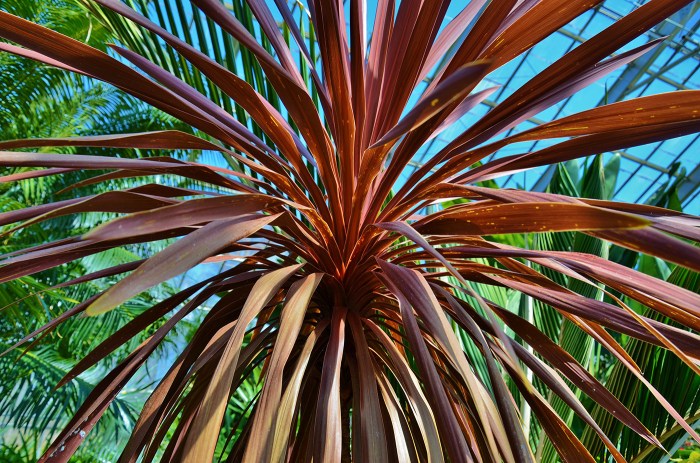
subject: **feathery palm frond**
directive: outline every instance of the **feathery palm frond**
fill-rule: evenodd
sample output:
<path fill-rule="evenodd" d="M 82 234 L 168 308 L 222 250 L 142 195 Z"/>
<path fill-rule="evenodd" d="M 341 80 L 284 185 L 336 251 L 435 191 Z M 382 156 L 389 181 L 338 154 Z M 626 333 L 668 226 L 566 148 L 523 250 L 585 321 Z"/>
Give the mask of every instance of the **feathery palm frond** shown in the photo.
<path fill-rule="evenodd" d="M 108 367 L 116 365 L 115 358 L 89 370 L 74 383 L 52 394 L 55 384 L 94 346 L 150 305 L 147 298 L 139 298 L 102 320 L 87 318 L 72 320 L 31 345 L 32 351 L 25 355 L 8 355 L 0 359 L 0 407 L 1 461 L 36 461 L 56 431 L 64 426 Z M 139 131 L 170 128 L 188 129 L 186 125 L 124 93 L 79 75 L 74 75 L 3 52 L 0 56 L 0 84 L 5 91 L 0 108 L 0 139 L 24 138 L 28 136 L 55 138 L 99 132 Z M 130 262 L 141 258 L 122 248 L 105 251 L 34 277 L 27 277 L 0 284 L 0 351 L 4 351 L 21 338 L 19 334 L 33 332 L 71 305 L 109 287 L 109 282 L 97 281 L 61 288 L 50 287 L 108 266 Z M 104 48 L 108 35 L 99 23 L 66 0 L 31 2 L 9 0 L 1 3 L 4 10 L 30 18 L 69 36 Z M 143 404 L 144 394 L 131 393 L 119 397 L 106 412 L 108 417 L 91 436 L 89 445 L 78 453 L 88 461 L 104 458 L 112 459 L 134 423 L 135 413 Z M 68 176 L 1 184 L 0 193 L 0 210 L 7 212 L 31 205 L 66 198 L 56 192 L 88 177 L 89 173 L 76 173 Z M 108 219 L 110 215 L 62 217 L 52 221 L 49 227 L 32 227 L 8 234 L 9 226 L 1 227 L 0 253 L 19 251 L 31 244 L 63 237 L 65 230 L 85 231 Z M 145 332 L 123 347 L 122 351 L 136 347 L 149 333 Z M 186 325 L 173 334 L 174 340 L 184 335 Z M 127 183 L 115 181 L 114 188 L 125 188 Z M 160 355 L 169 353 L 170 342 Z M 75 152 L 71 147 L 65 147 L 62 152 Z M 159 248 L 158 243 L 144 254 Z M 14 172 L 3 169 L 2 175 Z M 147 377 L 136 384 L 144 385 Z M 150 374 L 158 375 L 155 367 Z M 125 149 L 120 155 L 130 155 Z M 167 294 L 168 286 L 160 294 Z"/>

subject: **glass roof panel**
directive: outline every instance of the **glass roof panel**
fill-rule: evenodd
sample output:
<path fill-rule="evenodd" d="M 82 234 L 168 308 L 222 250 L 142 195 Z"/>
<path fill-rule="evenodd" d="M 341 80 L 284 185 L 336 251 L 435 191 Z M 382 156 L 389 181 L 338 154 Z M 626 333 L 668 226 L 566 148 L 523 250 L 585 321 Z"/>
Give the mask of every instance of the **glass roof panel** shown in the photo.
<path fill-rule="evenodd" d="M 663 43 L 625 68 L 611 74 L 558 105 L 543 112 L 516 127 L 514 131 L 519 132 L 535 125 L 581 111 L 605 103 L 676 90 L 700 88 L 700 35 L 698 28 L 700 17 L 700 3 L 695 1 L 622 50 L 626 50 L 663 36 L 668 37 Z M 495 85 L 502 86 L 490 98 L 456 124 L 428 143 L 414 161 L 418 164 L 476 121 L 489 109 L 506 98 L 530 78 L 586 39 L 596 34 L 644 1 L 626 0 L 606 0 L 599 7 L 582 15 L 525 54 L 490 75 L 478 90 Z M 660 186 L 684 177 L 678 189 L 685 211 L 700 215 L 700 141 L 697 135 L 684 137 L 628 149 L 617 153 L 621 158 L 621 167 L 616 188 L 615 199 L 633 202 L 646 202 Z M 541 188 L 537 180 L 547 172 L 547 167 L 497 179 L 500 185 L 511 187 Z M 533 149 L 533 143 L 510 146 L 495 154 L 496 158 Z M 538 142 L 534 148 L 539 149 L 549 146 L 551 142 Z M 606 160 L 613 154 L 607 153 Z"/>

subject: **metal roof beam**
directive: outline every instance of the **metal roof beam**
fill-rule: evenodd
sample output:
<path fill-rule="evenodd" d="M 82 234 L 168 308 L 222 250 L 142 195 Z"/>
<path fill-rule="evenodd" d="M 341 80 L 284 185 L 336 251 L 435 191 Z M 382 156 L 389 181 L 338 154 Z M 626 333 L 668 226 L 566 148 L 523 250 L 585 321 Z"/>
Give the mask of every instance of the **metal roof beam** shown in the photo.
<path fill-rule="evenodd" d="M 690 19 L 700 7 L 700 1 L 686 6 L 674 14 L 669 21 L 664 21 L 652 30 L 660 36 L 668 36 L 668 39 L 654 49 L 653 52 L 648 53 L 635 60 L 626 67 L 620 76 L 609 90 L 606 97 L 609 102 L 618 101 L 622 99 L 634 89 L 641 78 L 648 72 L 650 67 L 669 46 L 671 42 L 683 29 L 684 22 Z M 661 72 L 658 72 L 652 77 L 659 78 L 663 77 Z M 678 87 L 677 82 L 672 85 Z"/>
<path fill-rule="evenodd" d="M 684 54 L 679 58 L 661 67 L 656 72 L 649 72 L 647 77 L 643 80 L 636 83 L 630 88 L 628 93 L 630 93 L 637 89 L 649 84 L 664 74 L 688 59 L 697 57 L 700 53 L 700 47 L 698 47 L 693 50 Z M 686 87 L 681 83 L 673 83 L 677 88 Z"/>
<path fill-rule="evenodd" d="M 683 203 L 697 190 L 700 185 L 700 164 L 698 164 L 686 177 L 679 187 L 678 193 L 681 203 Z"/>

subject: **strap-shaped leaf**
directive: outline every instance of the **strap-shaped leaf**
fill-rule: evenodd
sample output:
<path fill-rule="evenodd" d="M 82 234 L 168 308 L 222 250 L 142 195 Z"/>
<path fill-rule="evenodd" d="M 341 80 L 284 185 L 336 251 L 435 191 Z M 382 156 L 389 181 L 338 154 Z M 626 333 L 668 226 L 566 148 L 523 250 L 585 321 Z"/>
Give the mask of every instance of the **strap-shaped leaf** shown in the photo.
<path fill-rule="evenodd" d="M 90 315 L 96 315 L 110 310 L 132 297 L 157 284 L 163 282 L 188 270 L 225 247 L 254 233 L 274 220 L 277 216 L 254 216 L 241 219 L 231 219 L 212 222 L 184 237 L 149 259 L 130 274 L 108 290 L 90 305 L 86 311 Z"/>
<path fill-rule="evenodd" d="M 270 461 L 276 424 L 276 418 L 279 410 L 283 386 L 282 382 L 284 369 L 288 361 L 293 348 L 296 343 L 305 318 L 310 301 L 317 287 L 324 275 L 317 273 L 308 276 L 294 283 L 289 290 L 286 301 L 282 310 L 277 342 L 272 352 L 267 368 L 266 380 L 255 413 L 250 432 L 259 437 L 250 441 L 245 453 L 243 461 L 252 463 L 260 461 Z"/>
<path fill-rule="evenodd" d="M 266 210 L 284 202 L 279 199 L 263 195 L 239 195 L 237 196 L 224 196 L 213 198 L 196 199 L 132 214 L 109 222 L 94 229 L 84 235 L 83 239 L 92 241 L 117 240 L 135 236 L 152 234 L 187 226 L 210 222 Z"/>
<path fill-rule="evenodd" d="M 426 447 L 428 461 L 435 462 L 440 462 L 444 460 L 438 432 L 433 413 L 424 394 L 420 388 L 418 380 L 414 373 L 411 369 L 407 359 L 403 356 L 395 344 L 389 338 L 387 334 L 371 321 L 365 321 L 366 327 L 381 344 L 387 352 L 387 356 L 384 360 L 385 364 L 393 371 L 407 397 L 414 416 L 418 423 L 420 432 Z"/>
<path fill-rule="evenodd" d="M 380 261 L 380 265 L 387 276 L 385 280 L 392 293 L 398 298 L 403 322 L 413 353 L 416 358 L 421 374 L 425 379 L 425 384 L 431 405 L 435 412 L 439 431 L 452 461 L 471 461 L 471 454 L 464 435 L 459 431 L 459 427 L 448 397 L 440 380 L 433 360 L 429 353 L 419 327 L 410 302 L 403 294 L 403 289 L 410 289 L 409 283 L 406 278 L 415 271 L 400 268 Z M 495 441 L 490 444 L 495 446 Z"/>
<path fill-rule="evenodd" d="M 160 131 L 126 134 L 103 135 L 60 138 L 38 138 L 4 141 L 0 141 L 0 149 L 7 149 L 52 146 L 77 146 L 146 149 L 166 149 L 179 150 L 190 149 L 221 150 L 219 146 L 205 140 L 183 132 L 174 130 Z"/>
<path fill-rule="evenodd" d="M 486 235 L 512 233 L 545 232 L 558 231 L 637 228 L 647 226 L 650 222 L 640 217 L 597 208 L 566 203 L 519 203 L 517 204 L 500 204 L 484 206 L 472 205 L 452 208 L 439 214 L 434 215 L 415 225 L 417 230 L 425 234 L 448 235 Z"/>
<path fill-rule="evenodd" d="M 323 366 L 316 408 L 315 431 L 313 438 L 313 449 L 314 461 L 325 462 L 333 462 L 340 461 L 342 437 L 341 433 L 340 374 L 341 365 L 345 344 L 345 324 L 347 308 L 341 307 L 334 307 L 330 329 L 330 336 L 326 352 L 323 359 Z"/>
<path fill-rule="evenodd" d="M 377 389 L 380 384 L 375 376 L 375 370 L 365 336 L 361 320 L 356 314 L 348 313 L 348 322 L 356 350 L 359 387 L 359 426 L 360 446 L 362 453 L 361 457 L 366 461 L 384 461 L 388 460 L 386 437 Z"/>
<path fill-rule="evenodd" d="M 294 413 L 298 405 L 299 395 L 303 378 L 309 362 L 312 351 L 318 341 L 318 339 L 324 332 L 328 324 L 322 322 L 308 335 L 297 361 L 292 378 L 282 396 L 276 418 L 274 432 L 274 439 L 270 456 L 270 461 L 274 463 L 281 463 L 285 461 L 287 447 L 292 430 Z"/>
<path fill-rule="evenodd" d="M 185 452 L 191 461 L 208 461 L 212 459 L 218 438 L 219 430 L 229 395 L 232 380 L 244 335 L 249 324 L 260 312 L 289 278 L 300 269 L 301 265 L 297 265 L 273 271 L 258 280 L 249 295 L 238 319 L 234 330 L 227 342 L 224 350 L 204 396 L 204 401 L 193 421 L 185 446 Z"/>

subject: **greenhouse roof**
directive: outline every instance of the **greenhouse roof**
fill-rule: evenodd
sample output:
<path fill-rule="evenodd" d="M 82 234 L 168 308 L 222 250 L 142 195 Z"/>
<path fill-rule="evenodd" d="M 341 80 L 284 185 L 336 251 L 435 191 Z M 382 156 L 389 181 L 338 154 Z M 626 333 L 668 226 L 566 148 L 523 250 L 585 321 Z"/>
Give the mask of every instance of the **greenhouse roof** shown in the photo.
<path fill-rule="evenodd" d="M 650 52 L 550 109 L 517 126 L 514 130 L 521 131 L 538 124 L 591 108 L 600 104 L 670 91 L 700 88 L 700 33 L 697 28 L 700 21 L 700 2 L 693 2 L 628 46 L 624 51 L 661 37 L 668 38 Z M 565 53 L 591 37 L 644 2 L 629 0 L 606 0 L 598 7 L 587 12 L 527 52 L 489 76 L 483 87 L 500 86 L 482 105 L 426 145 L 413 164 L 414 169 L 429 156 L 473 123 L 492 107 L 502 101 L 524 83 Z M 636 147 L 613 153 L 605 153 L 606 160 L 618 155 L 620 159 L 620 166 L 614 197 L 619 200 L 640 203 L 647 202 L 658 188 L 669 182 L 678 182 L 678 192 L 685 211 L 700 215 L 700 135 L 696 134 Z M 543 167 L 497 179 L 502 186 L 541 190 L 546 186 L 554 171 L 554 167 Z M 543 142 L 514 145 L 495 153 L 496 157 L 546 147 Z"/>

